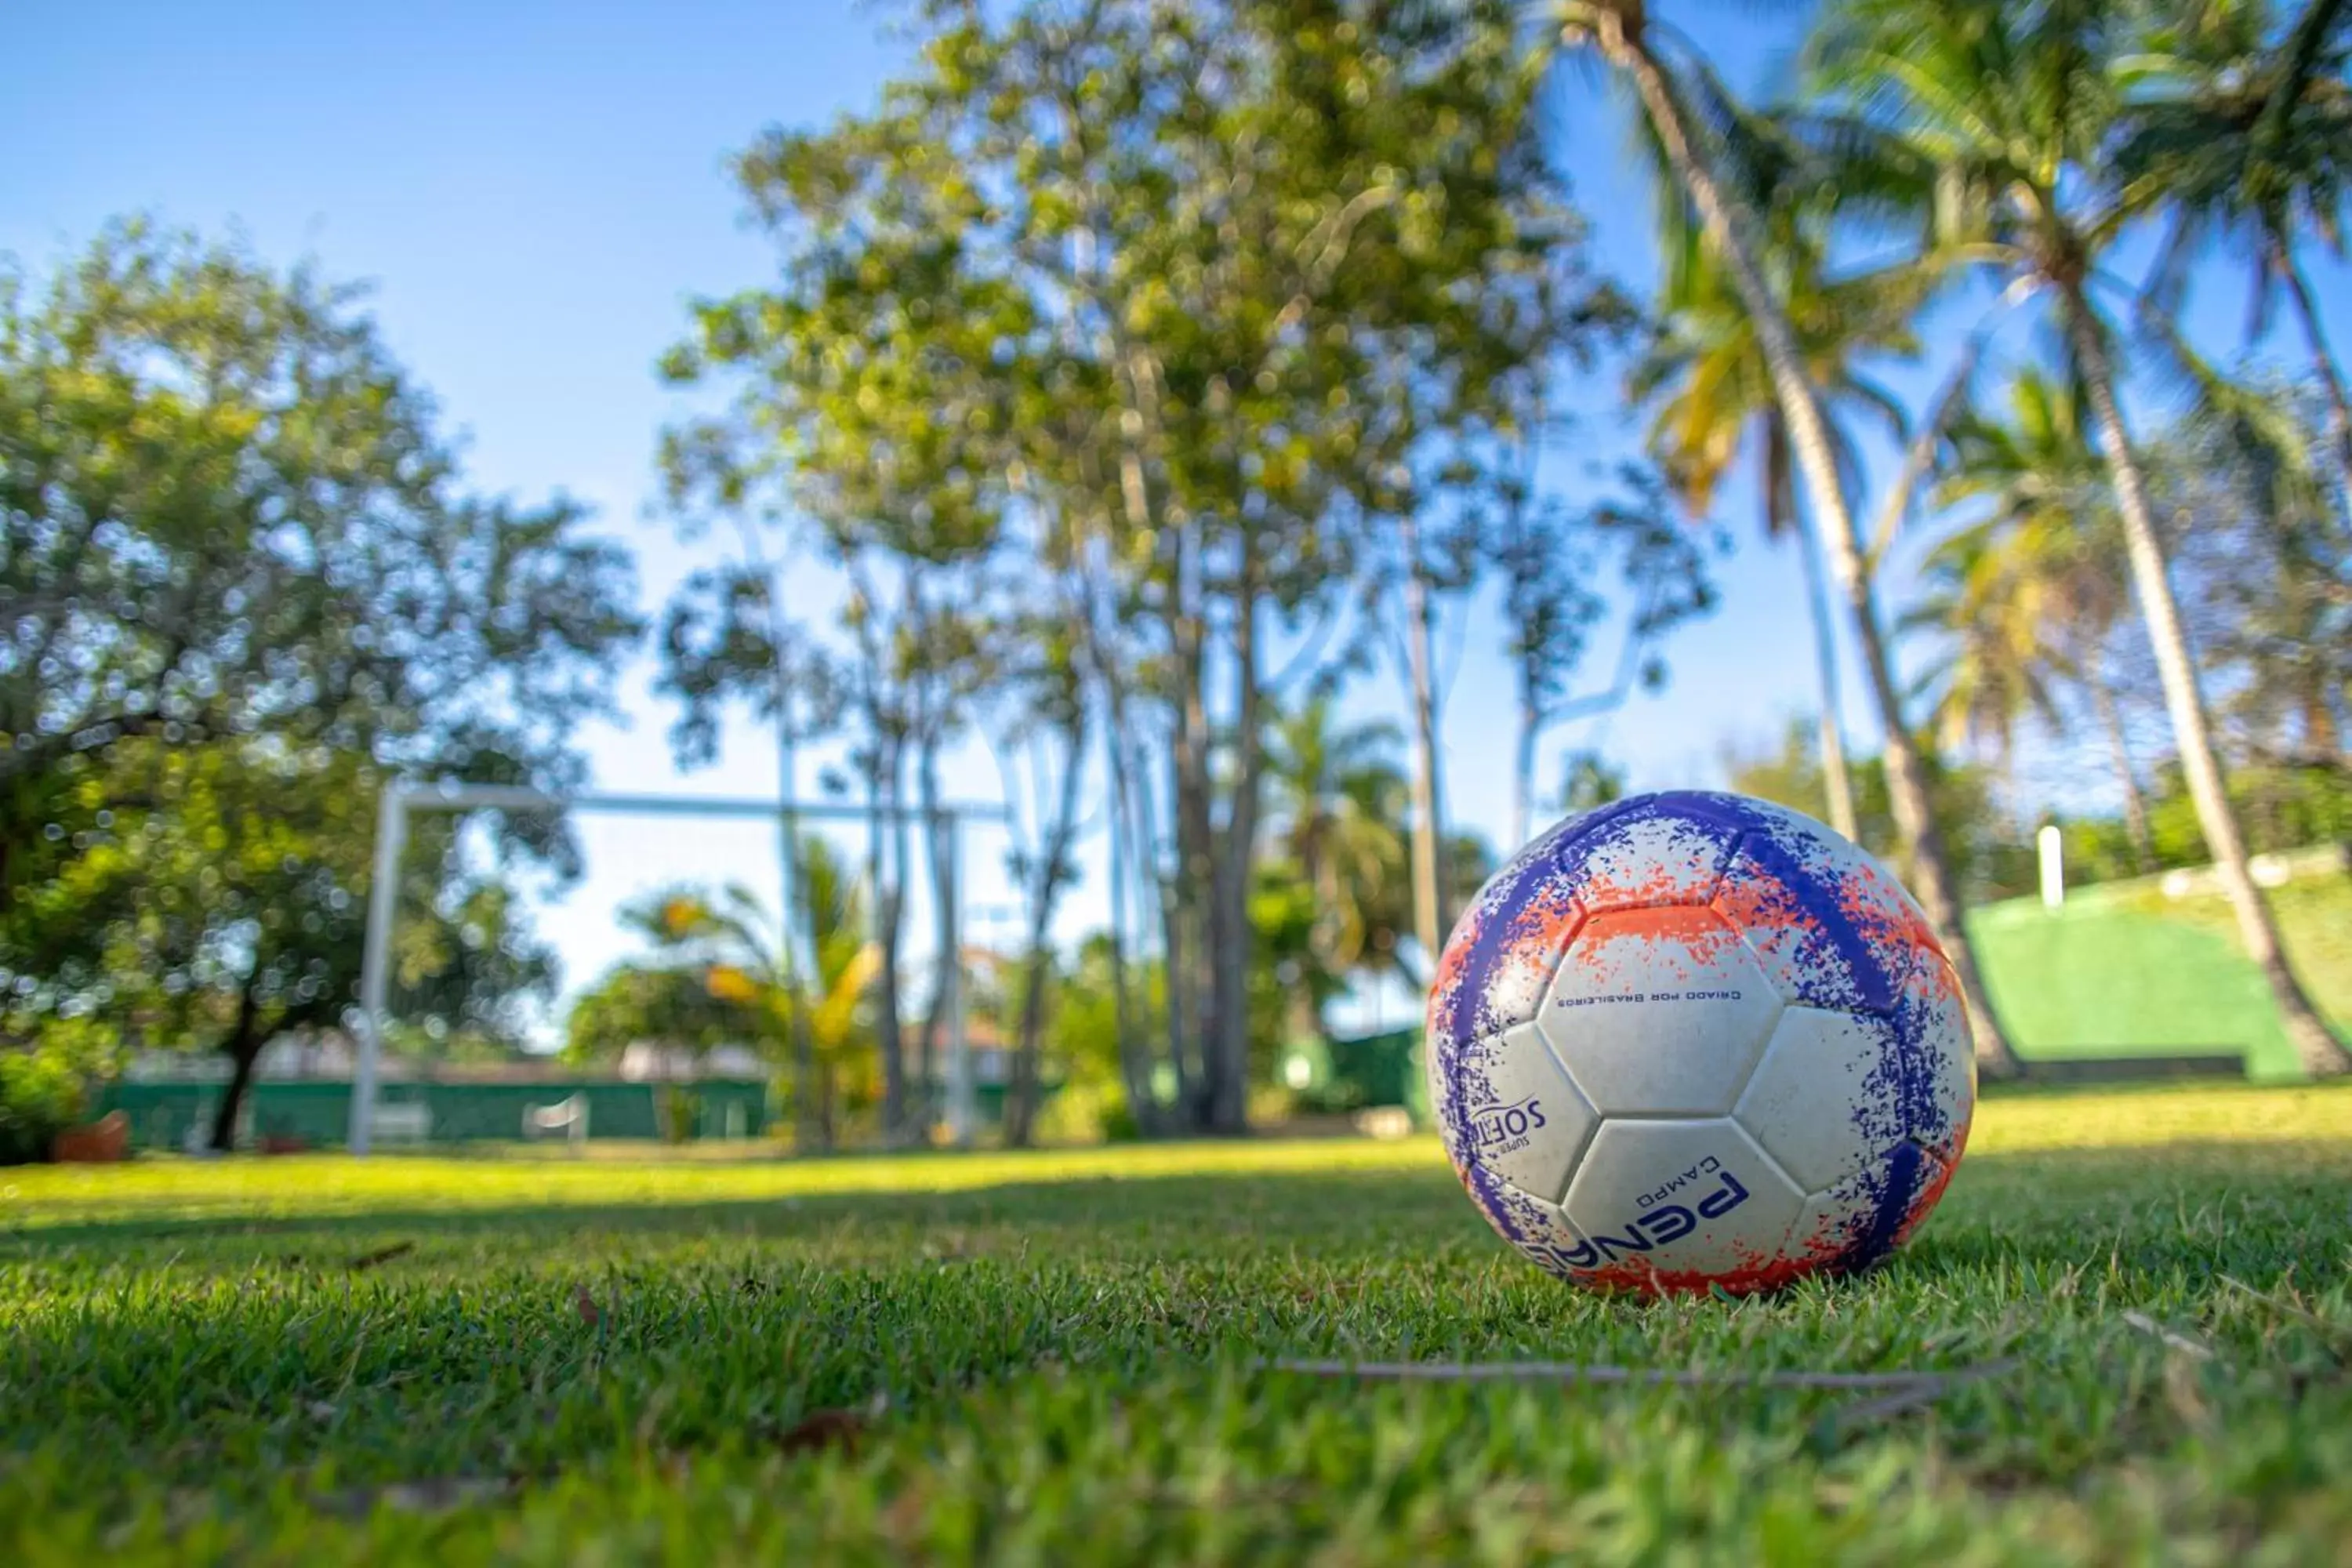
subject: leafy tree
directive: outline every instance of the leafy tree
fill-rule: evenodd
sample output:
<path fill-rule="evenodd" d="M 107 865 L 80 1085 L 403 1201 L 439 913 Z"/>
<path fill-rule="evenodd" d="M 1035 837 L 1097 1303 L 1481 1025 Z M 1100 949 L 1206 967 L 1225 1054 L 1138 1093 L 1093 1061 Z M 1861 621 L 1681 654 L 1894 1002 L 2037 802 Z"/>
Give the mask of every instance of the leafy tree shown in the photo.
<path fill-rule="evenodd" d="M 1920 5 L 1916 0 L 1843 0 L 1826 16 L 1815 47 L 1815 78 L 1832 103 L 1846 110 L 1849 135 L 1874 140 L 1877 163 L 1911 170 L 1936 245 L 2011 286 L 2042 291 L 2053 301 L 2071 374 L 2081 381 L 2116 499 L 2133 589 L 2149 634 L 2177 748 L 2246 950 L 2265 973 L 2286 1030 L 2308 1070 L 2324 1075 L 2352 1070 L 2352 1058 L 2320 1017 L 2286 959 L 2272 913 L 2252 877 L 2168 567 L 2168 548 L 2150 505 L 2147 475 L 2118 402 L 2115 330 L 2093 302 L 2095 273 L 2129 226 L 2153 209 L 2162 192 L 2120 179 L 2111 133 L 2124 110 L 2134 13 L 2114 0 L 2065 0 L 2029 7 L 1995 0 Z"/>
<path fill-rule="evenodd" d="M 712 994 L 707 969 L 688 963 L 630 962 L 617 964 L 575 999 L 566 1022 L 565 1058 L 579 1064 L 615 1062 L 631 1046 L 644 1043 L 698 1058 L 721 1047 L 754 1040 L 765 1021 L 740 1005 Z"/>
<path fill-rule="evenodd" d="M 243 252 L 133 223 L 113 226 L 40 288 L 12 272 L 0 286 L 0 583 L 12 614 L 0 649 L 0 790 L 138 738 L 175 744 L 247 734 L 370 752 L 387 766 L 464 773 L 480 754 L 559 766 L 569 725 L 604 700 L 603 676 L 635 630 L 625 556 L 581 532 L 581 510 L 566 500 L 531 510 L 461 495 L 451 454 L 433 430 L 431 400 L 393 363 L 348 289 L 302 268 L 280 277 Z M 23 885 L 14 867 L 43 824 L 12 795 L 0 848 L 0 908 Z"/>
<path fill-rule="evenodd" d="M 1121 865 L 1160 879 L 1171 1051 L 1194 1124 L 1234 1130 L 1245 1119 L 1251 868 L 1261 836 L 1274 629 L 1334 616 L 1360 563 L 1379 561 L 1426 589 L 1426 556 L 1412 542 L 1459 447 L 1496 437 L 1498 414 L 1594 293 L 1573 271 L 1575 229 L 1538 150 L 1528 70 L 1503 0 L 1374 6 L 1298 0 L 1032 0 L 1000 13 L 951 5 L 926 11 L 914 69 L 887 89 L 878 110 L 814 134 L 772 136 L 742 160 L 743 184 L 780 243 L 776 284 L 704 307 L 675 374 L 727 382 L 741 395 L 725 418 L 687 430 L 674 449 L 686 489 L 718 510 L 856 528 L 905 573 L 950 543 L 982 564 L 1045 566 L 1044 600 L 1007 595 L 1000 625 L 1057 616 L 1082 634 L 1076 662 L 1100 701 L 1121 708 L 1118 753 L 1169 759 L 1156 817 L 1135 809 L 1147 781 L 1128 776 L 1129 834 L 1165 840 Z M 1106 588 L 1124 616 L 1126 636 L 1099 636 Z"/>
<path fill-rule="evenodd" d="M 2 1019 L 12 1039 L 36 1039 L 63 1020 L 101 1021 L 122 1045 L 148 1049 L 186 1043 L 226 1056 L 233 1074 L 215 1109 L 213 1145 L 228 1149 L 257 1058 L 277 1035 L 341 1028 L 358 984 L 382 770 L 353 753 L 314 747 L 291 752 L 263 738 L 177 746 L 130 740 L 108 750 L 109 769 L 81 782 L 76 857 L 19 901 L 25 923 L 68 934 L 46 952 L 24 957 Z M 491 862 L 466 854 L 455 818 L 421 820 L 402 865 L 403 893 L 394 960 L 404 1025 L 392 1047 L 434 1057 L 512 1049 L 520 1039 L 525 1005 L 553 991 L 555 963 L 522 925 L 508 875 L 522 860 L 563 872 L 568 847 L 549 823 L 518 823 L 493 837 Z"/>
<path fill-rule="evenodd" d="M 218 1131 L 225 1138 L 253 1059 L 272 1032 L 336 1026 L 352 999 L 376 790 L 402 773 L 562 786 L 577 776 L 571 728 L 607 701 L 614 662 L 636 632 L 624 554 L 587 536 L 571 502 L 530 509 L 466 496 L 429 399 L 387 355 L 352 294 L 303 268 L 279 275 L 239 250 L 129 222 L 37 286 L 13 272 L 0 289 L 0 595 L 12 609 L 0 650 L 0 962 L 14 995 L 0 1026 L 16 1048 L 59 1020 L 101 1017 L 135 1041 L 218 1045 L 237 1067 Z M 411 901 L 432 915 L 407 929 L 403 962 L 446 1039 L 499 1035 L 510 1000 L 547 983 L 547 961 L 517 928 L 510 897 L 457 854 L 449 838 L 420 843 Z M 566 846 L 554 824 L 505 821 L 497 844 L 562 875 Z"/>

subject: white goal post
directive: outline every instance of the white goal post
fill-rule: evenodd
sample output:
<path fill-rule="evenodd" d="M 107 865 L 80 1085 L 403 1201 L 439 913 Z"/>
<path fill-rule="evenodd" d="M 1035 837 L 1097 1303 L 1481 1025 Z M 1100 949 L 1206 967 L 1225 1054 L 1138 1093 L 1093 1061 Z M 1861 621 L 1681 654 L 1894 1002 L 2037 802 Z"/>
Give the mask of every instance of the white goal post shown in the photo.
<path fill-rule="evenodd" d="M 378 1124 L 379 1062 L 384 1036 L 393 926 L 397 913 L 398 875 L 411 815 L 420 812 L 460 813 L 478 810 L 749 817 L 776 821 L 796 835 L 800 819 L 868 822 L 876 813 L 869 807 L 835 803 L 807 804 L 785 800 L 597 793 L 556 795 L 520 786 L 447 783 L 419 784 L 387 784 L 380 798 L 373 876 L 363 942 L 357 1056 L 347 1134 L 349 1152 L 367 1156 Z M 977 1093 L 966 1021 L 961 955 L 962 829 L 965 820 L 1003 821 L 1008 814 L 999 805 L 952 801 L 934 808 L 881 807 L 885 819 L 920 822 L 935 816 L 944 829 L 948 868 L 945 930 L 951 960 L 946 973 L 947 1120 L 953 1142 L 969 1147 L 977 1131 Z M 781 914 L 789 928 L 794 917 L 789 908 Z"/>

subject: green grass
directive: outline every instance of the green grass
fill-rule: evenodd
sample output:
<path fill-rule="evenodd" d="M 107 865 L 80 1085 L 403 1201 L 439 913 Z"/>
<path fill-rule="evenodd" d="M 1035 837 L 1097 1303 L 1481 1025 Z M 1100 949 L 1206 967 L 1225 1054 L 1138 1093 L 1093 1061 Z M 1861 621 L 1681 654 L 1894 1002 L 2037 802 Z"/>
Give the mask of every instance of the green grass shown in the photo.
<path fill-rule="evenodd" d="M 2352 1090 L 2238 1089 L 1996 1099 L 1946 1205 L 1913 1247 L 1879 1273 L 1759 1300 L 1633 1301 L 1580 1295 L 1516 1260 L 1483 1227 L 1430 1144 L 1290 1143 L 811 1163 L 300 1159 L 0 1172 L 0 1562 L 816 1563 L 1440 1562 L 2341 1562 L 2352 1528 Z M 2014 1357 L 2017 1367 L 1919 1408 L 1874 1416 L 1853 1395 L 1744 1382 L 1695 1388 L 1367 1386 L 1253 1370 L 1269 1356 L 1549 1359 L 1732 1373 L 1958 1368 Z"/>
<path fill-rule="evenodd" d="M 2079 889 L 2053 915 L 2035 899 L 2009 900 L 1973 911 L 1969 924 L 1997 1008 L 2021 1055 L 2032 1058 L 2242 1050 L 2257 1079 L 2285 1080 L 2301 1073 L 2295 1052 L 2279 1026 L 2267 983 L 2242 951 L 2230 906 L 2218 893 L 2168 900 L 2151 881 Z M 2352 1039 L 2352 878 L 2332 875 L 2294 881 L 2269 894 L 2289 955 L 2316 1004 L 2347 1039 Z"/>

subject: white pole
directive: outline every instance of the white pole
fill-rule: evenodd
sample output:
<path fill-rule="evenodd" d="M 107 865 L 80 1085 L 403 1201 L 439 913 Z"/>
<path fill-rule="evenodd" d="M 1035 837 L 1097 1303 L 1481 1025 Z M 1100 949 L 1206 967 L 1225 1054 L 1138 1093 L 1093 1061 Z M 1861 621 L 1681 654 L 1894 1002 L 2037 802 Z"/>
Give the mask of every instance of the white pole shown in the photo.
<path fill-rule="evenodd" d="M 970 1148 L 976 1135 L 978 1120 L 975 1085 L 965 1008 L 965 986 L 962 972 L 961 816 L 951 814 L 947 816 L 948 866 L 948 971 L 949 1127 L 952 1142 L 958 1147 Z"/>
<path fill-rule="evenodd" d="M 2062 906 L 2064 897 L 2064 888 L 2061 830 L 2054 823 L 2042 826 L 2037 835 L 2041 899 L 2046 910 L 2056 912 Z"/>
<path fill-rule="evenodd" d="M 366 1156 L 370 1151 L 370 1133 L 375 1102 L 388 982 L 390 940 L 396 909 L 397 881 L 405 837 L 406 798 L 401 784 L 387 781 L 380 795 L 373 871 L 363 944 L 358 1058 L 351 1101 L 347 1144 L 352 1156 Z"/>

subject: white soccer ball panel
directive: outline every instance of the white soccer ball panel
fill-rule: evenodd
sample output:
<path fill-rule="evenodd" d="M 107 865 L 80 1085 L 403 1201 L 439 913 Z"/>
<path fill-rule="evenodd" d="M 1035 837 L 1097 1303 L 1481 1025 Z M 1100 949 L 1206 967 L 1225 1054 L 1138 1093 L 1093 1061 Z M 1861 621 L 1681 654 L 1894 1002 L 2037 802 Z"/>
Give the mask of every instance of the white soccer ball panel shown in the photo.
<path fill-rule="evenodd" d="M 1900 1106 L 1889 1101 L 1887 1068 L 1896 1051 L 1895 1026 L 1892 1018 L 1794 1006 L 1784 1011 L 1732 1114 L 1804 1192 L 1821 1191 L 1856 1170 L 1870 1153 L 1907 1134 Z"/>
<path fill-rule="evenodd" d="M 1579 930 L 1555 978 L 1539 1022 L 1555 1053 L 1589 1101 L 1604 1116 L 1619 1113 L 1699 1115 L 1727 1113 L 1738 1099 L 1783 1005 L 1743 942 L 1719 918 L 1702 907 L 1672 906 L 1591 917 Z"/>
<path fill-rule="evenodd" d="M 1763 1275 L 1780 1262 L 1780 1246 L 1804 1203 L 1803 1194 L 1738 1124 L 1727 1118 L 1685 1120 L 1604 1120 L 1571 1180 L 1563 1211 L 1585 1246 L 1583 1270 L 1604 1281 L 1641 1284 L 1643 1277 L 1706 1276 L 1737 1289 L 1748 1277 Z"/>
<path fill-rule="evenodd" d="M 1559 1067 L 1536 1026 L 1528 1024 L 1471 1045 L 1462 1052 L 1454 1081 L 1466 1114 L 1467 1147 L 1452 1151 L 1457 1160 L 1472 1160 L 1524 1192 L 1557 1204 L 1567 1186 L 1570 1170 L 1599 1118 Z"/>

